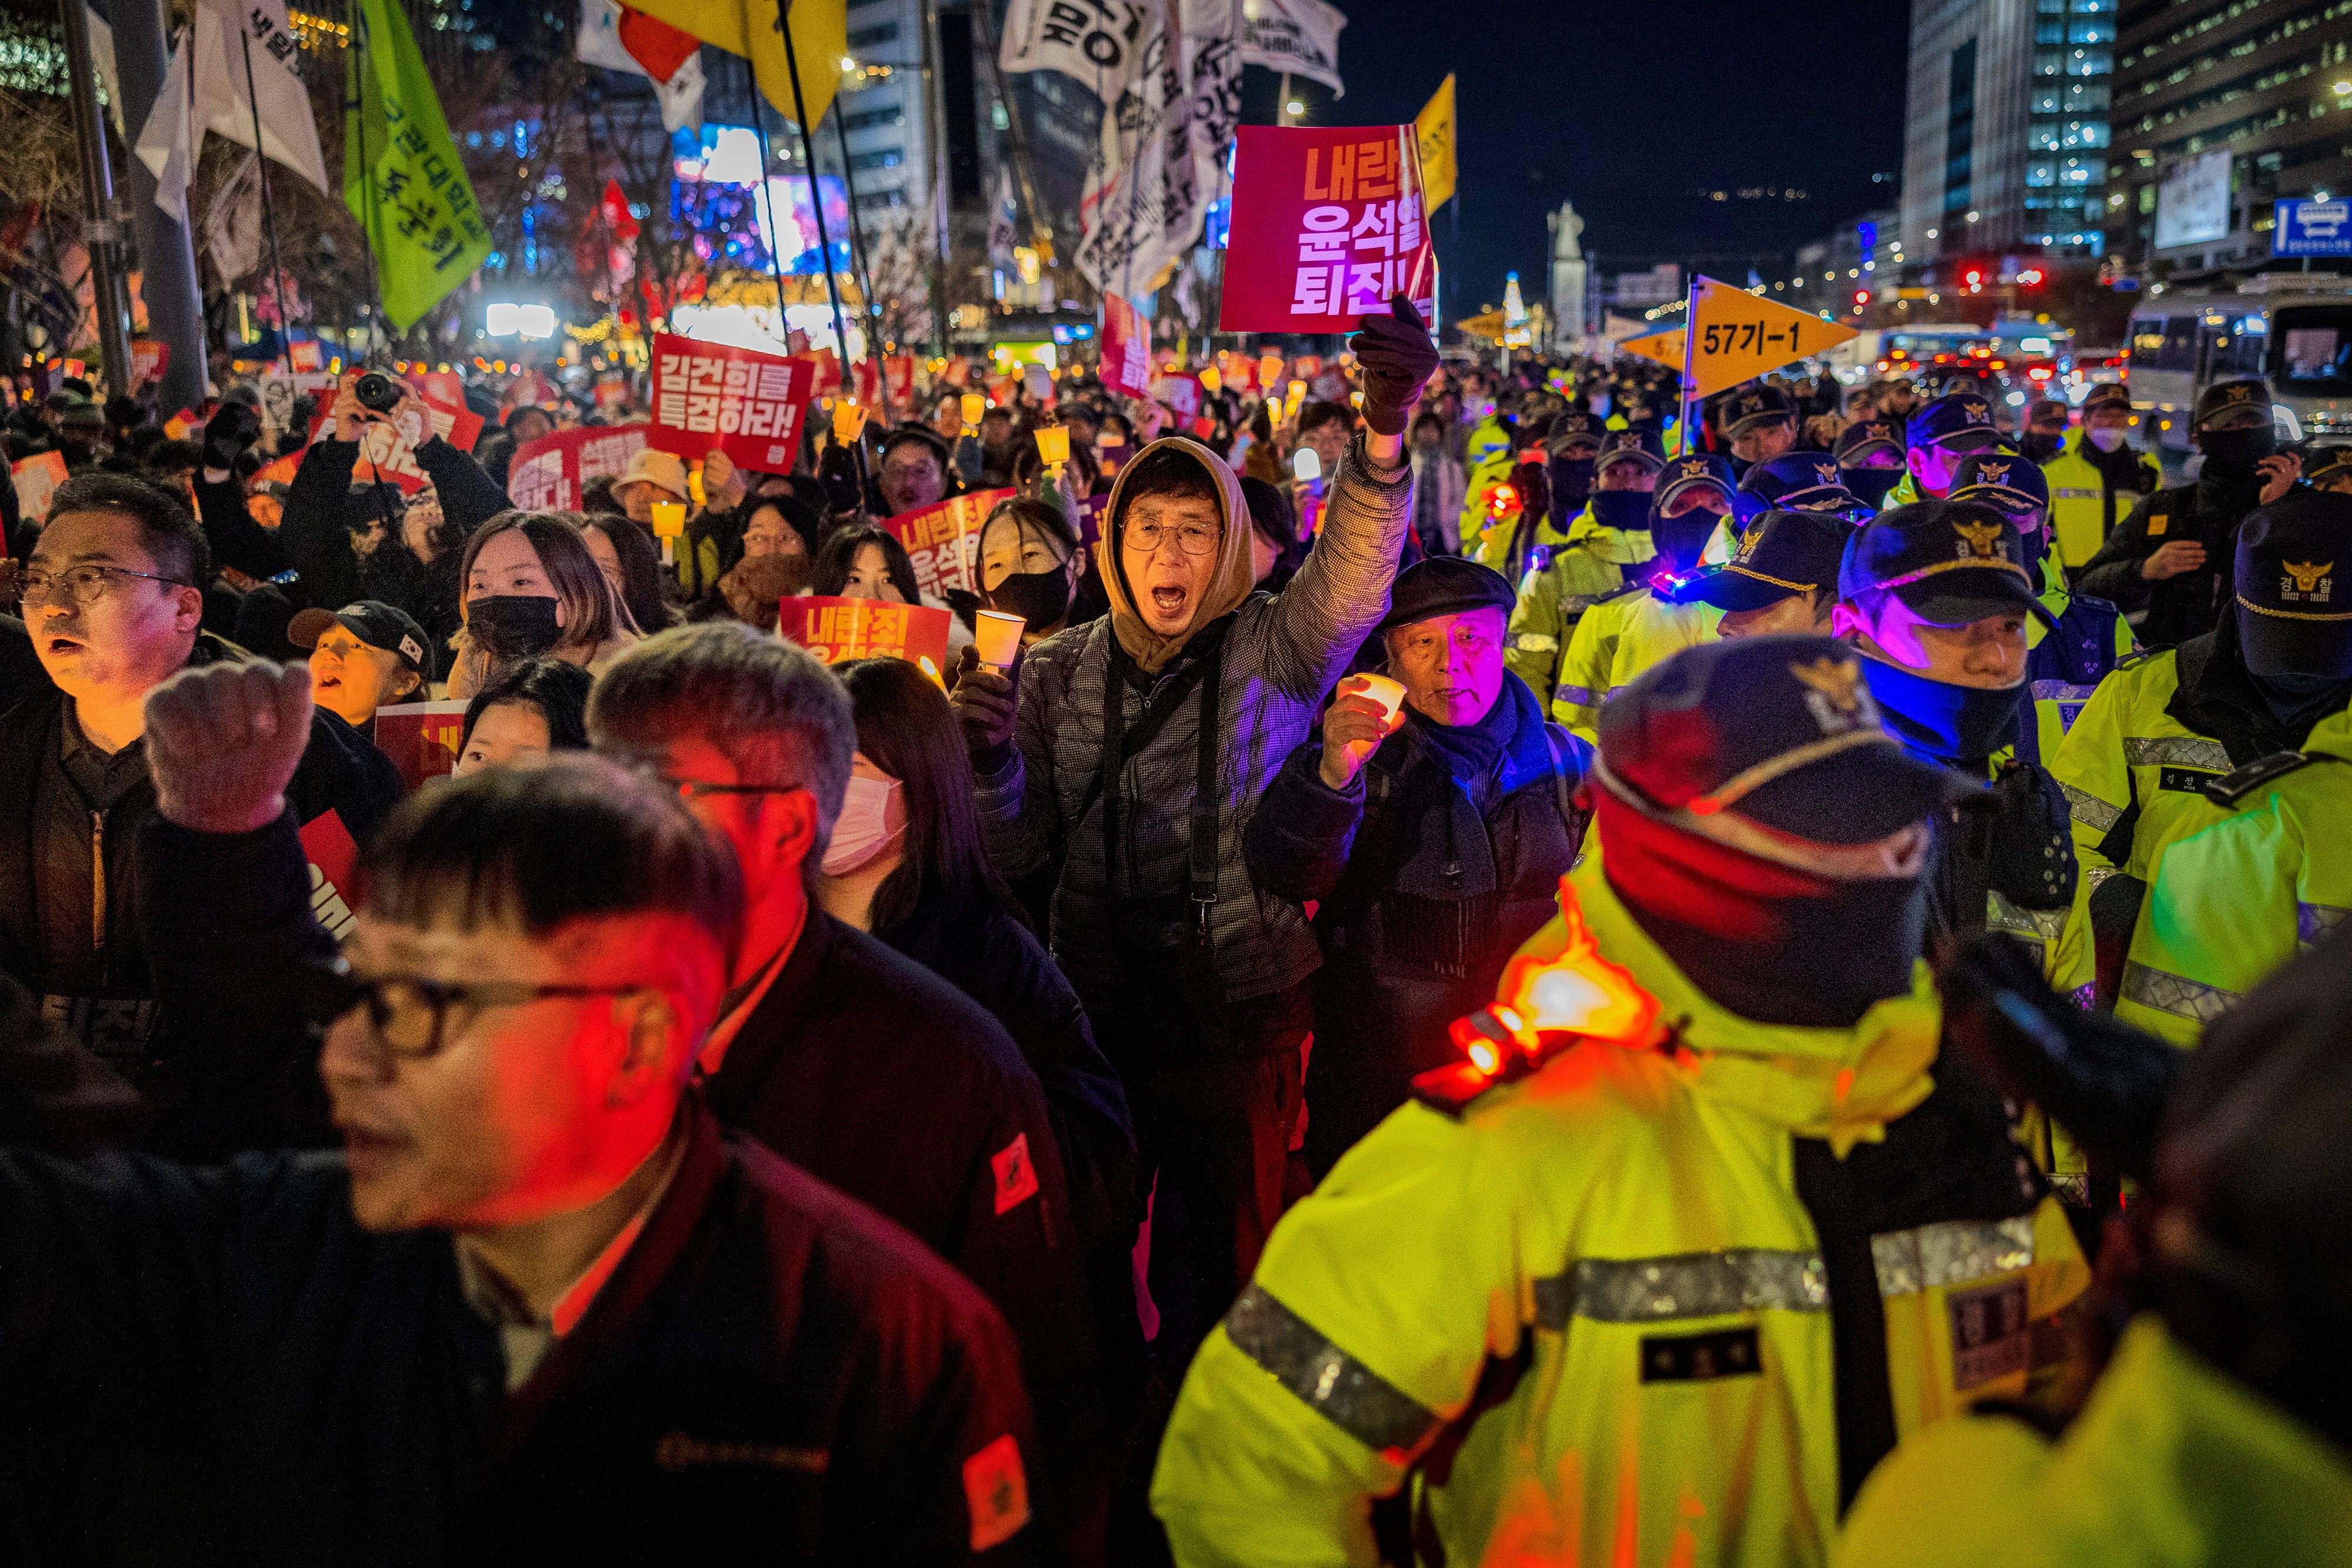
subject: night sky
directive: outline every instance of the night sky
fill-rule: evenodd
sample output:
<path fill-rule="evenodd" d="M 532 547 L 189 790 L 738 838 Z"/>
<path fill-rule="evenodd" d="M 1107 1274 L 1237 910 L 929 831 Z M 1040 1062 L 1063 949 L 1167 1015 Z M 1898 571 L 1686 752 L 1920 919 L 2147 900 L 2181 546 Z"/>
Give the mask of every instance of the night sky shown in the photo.
<path fill-rule="evenodd" d="M 1547 212 L 1571 199 L 1587 224 L 1580 245 L 1605 274 L 1675 260 L 1741 282 L 1751 256 L 1781 256 L 1874 206 L 1893 206 L 1901 162 L 1908 5 L 1898 0 L 1787 0 L 1767 6 L 1685 1 L 1338 0 L 1350 20 L 1340 39 L 1341 101 L 1316 84 L 1293 84 L 1312 124 L 1392 124 L 1411 120 L 1449 69 L 1456 74 L 1462 171 L 1458 244 L 1448 211 L 1434 225 L 1454 314 L 1501 300 L 1505 271 L 1517 267 L 1531 301 L 1549 287 Z M 1253 68 L 1246 82 L 1245 120 L 1271 123 L 1278 82 Z M 1706 201 L 1701 190 L 1804 189 L 1807 200 Z"/>

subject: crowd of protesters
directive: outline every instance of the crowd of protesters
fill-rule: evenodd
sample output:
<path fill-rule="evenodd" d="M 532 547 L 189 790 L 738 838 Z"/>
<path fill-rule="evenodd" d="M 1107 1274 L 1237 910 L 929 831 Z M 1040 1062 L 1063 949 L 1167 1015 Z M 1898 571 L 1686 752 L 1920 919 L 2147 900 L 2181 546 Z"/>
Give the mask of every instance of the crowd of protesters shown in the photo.
<path fill-rule="evenodd" d="M 1444 1087 L 1521 1025 L 1492 1009 L 1514 954 L 1574 950 L 1576 903 L 1653 990 L 1696 987 L 1701 1027 L 1651 1053 L 1698 1082 L 1727 1029 L 1770 1033 L 1728 1069 L 1797 1147 L 1874 1143 L 1977 1185 L 1895 1212 L 2029 1228 L 2116 1170 L 2152 1180 L 2147 1102 L 2082 1124 L 2016 1165 L 1999 1096 L 1958 1068 L 1935 1097 L 1906 1071 L 1821 1113 L 1789 1061 L 1921 989 L 1937 939 L 2012 931 L 2042 959 L 2015 987 L 2099 989 L 2076 887 L 2066 758 L 2018 740 L 2022 683 L 1972 661 L 2034 645 L 2082 706 L 2164 590 L 2137 453 L 2069 438 L 2063 404 L 2025 410 L 2013 443 L 1971 390 L 1774 377 L 1710 402 L 1683 432 L 1665 372 L 1595 363 L 1450 368 L 1402 299 L 1289 397 L 1207 387 L 1192 413 L 1068 376 L 1045 403 L 1022 381 L 976 418 L 954 389 L 769 474 L 646 448 L 565 512 L 508 504 L 516 451 L 593 411 L 512 406 L 469 454 L 436 435 L 416 387 L 274 413 L 234 384 L 184 437 L 75 386 L 11 411 L 11 455 L 61 455 L 67 476 L 35 518 L 0 486 L 0 1529 L 12 1558 L 420 1562 L 501 1554 L 698 1558 L 764 1540 L 786 1561 L 1131 1563 L 1423 1559 L 1485 1539 L 1429 1511 L 1429 1456 L 1515 1398 L 1549 1277 L 1447 1322 L 1408 1303 L 1395 1334 L 1455 1337 L 1410 1365 L 1324 1335 L 1269 1280 L 1393 1298 L 1382 1217 L 1459 1151 L 1404 1148 L 1412 1100 L 1463 1119 L 1487 1082 Z M 941 605 L 956 623 L 946 680 L 891 658 L 828 665 L 778 634 L 780 604 L 803 593 Z M 890 517 L 1002 488 L 973 540 L 975 586 L 927 600 Z M 447 779 L 412 791 L 373 737 L 385 708 L 462 699 Z M 1853 1444 L 1843 1337 L 1830 1478 L 1787 1484 L 1835 1515 L 1899 1432 Z M 2041 465 L 2108 476 L 2107 517 L 2074 554 Z M 2037 1320 L 2084 1288 L 2065 1223 L 2042 1226 Z M 2247 577 L 2352 526 L 2285 507 Z M 423 488 L 365 476 L 361 443 L 386 423 L 410 442 Z M 2263 741 L 2296 743 L 2347 695 L 2340 670 L 2275 716 Z M 982 609 L 1024 622 L 1016 660 L 983 664 L 972 636 Z M 2116 559 L 2135 616 L 2065 590 Z M 2275 507 L 2297 474 L 2248 463 L 2244 502 Z M 1757 1517 L 1817 1558 L 1788 1498 L 1763 1497 Z M 667 556 L 651 526 L 660 504 L 688 511 Z"/>

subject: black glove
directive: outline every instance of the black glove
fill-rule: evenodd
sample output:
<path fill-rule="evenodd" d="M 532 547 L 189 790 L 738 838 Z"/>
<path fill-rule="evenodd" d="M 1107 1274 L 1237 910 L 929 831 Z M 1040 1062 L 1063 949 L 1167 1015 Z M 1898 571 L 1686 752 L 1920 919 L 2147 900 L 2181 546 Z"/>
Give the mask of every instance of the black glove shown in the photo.
<path fill-rule="evenodd" d="M 1439 362 L 1438 351 L 1415 308 L 1402 292 L 1392 298 L 1391 317 L 1365 316 L 1349 343 L 1364 376 L 1363 418 L 1370 430 L 1384 435 L 1403 434 L 1411 411 Z"/>
<path fill-rule="evenodd" d="M 2004 768 L 1993 783 L 1991 842 L 1987 871 L 1988 885 L 2021 909 L 2040 911 L 2064 909 L 2073 904 L 2078 873 L 2065 797 L 2045 772 L 2026 764 L 2012 763 Z M 2030 707 L 2023 722 L 2033 722 Z"/>
<path fill-rule="evenodd" d="M 2014 1100 L 2037 1103 L 2065 1128 L 2088 1153 L 2112 1162 L 2126 1176 L 2146 1180 L 2163 1110 L 2186 1055 L 2165 1041 L 2102 1015 L 2085 1012 L 2051 990 L 2029 949 L 2004 936 L 1992 933 L 1971 943 L 1956 956 L 1941 978 L 1946 1041 Z"/>
<path fill-rule="evenodd" d="M 206 468 L 232 470 L 236 458 L 257 440 L 262 430 L 258 414 L 243 403 L 229 403 L 221 408 L 205 426 L 204 459 Z"/>

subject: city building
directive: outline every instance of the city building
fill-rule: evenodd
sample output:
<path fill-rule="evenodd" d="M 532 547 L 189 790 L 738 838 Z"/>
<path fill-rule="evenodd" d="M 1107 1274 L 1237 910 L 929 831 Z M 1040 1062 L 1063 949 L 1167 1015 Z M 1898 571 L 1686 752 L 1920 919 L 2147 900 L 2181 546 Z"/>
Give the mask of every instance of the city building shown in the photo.
<path fill-rule="evenodd" d="M 2107 244 L 2121 266 L 2170 275 L 2262 264 L 2269 256 L 2273 201 L 2284 197 L 2345 193 L 2352 184 L 2352 5 L 2337 0 L 2141 0 L 2118 17 L 2112 116 L 2115 171 L 2106 199 Z"/>
<path fill-rule="evenodd" d="M 1907 250 L 1899 235 L 1897 209 L 1873 210 L 1797 248 L 1790 277 L 1771 279 L 1768 297 L 1797 308 L 1828 313 L 1841 319 L 1856 314 L 1854 307 L 1871 299 L 1894 298 Z"/>
<path fill-rule="evenodd" d="M 1907 261 L 1929 267 L 1940 256 L 2002 255 L 2034 249 L 2050 256 L 2097 256 L 2105 250 L 2110 98 L 2117 26 L 2116 0 L 1913 0 L 1900 235 Z M 2173 14 L 2184 8 L 2153 0 L 2139 9 Z M 2235 0 L 2234 10 L 2252 11 L 2262 1 Z"/>

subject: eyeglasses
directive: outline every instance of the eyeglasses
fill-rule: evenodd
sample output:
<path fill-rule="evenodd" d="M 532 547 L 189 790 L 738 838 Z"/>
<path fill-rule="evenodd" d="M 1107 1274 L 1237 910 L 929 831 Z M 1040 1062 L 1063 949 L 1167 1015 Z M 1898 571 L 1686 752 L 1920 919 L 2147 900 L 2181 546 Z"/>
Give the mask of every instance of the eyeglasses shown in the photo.
<path fill-rule="evenodd" d="M 1126 529 L 1124 535 L 1126 542 L 1145 551 L 1147 555 L 1157 554 L 1164 540 L 1172 538 L 1183 554 L 1199 557 L 1214 553 L 1221 536 L 1219 529 L 1190 522 L 1170 529 L 1155 523 L 1146 523 Z"/>
<path fill-rule="evenodd" d="M 909 464 L 884 464 L 879 471 L 882 477 L 902 482 L 924 476 L 937 476 L 939 471 L 937 464 L 933 460 L 927 459 Z"/>
<path fill-rule="evenodd" d="M 362 1008 L 375 1035 L 396 1060 L 423 1060 L 437 1055 L 446 1043 L 446 1020 L 452 1007 L 467 1008 L 468 1017 L 483 1008 L 527 1004 L 543 999 L 624 996 L 656 988 L 645 981 L 612 986 L 536 985 L 523 982 L 491 981 L 453 984 L 414 976 L 360 977 L 341 957 L 311 968 L 305 977 L 304 1012 L 321 1029 Z"/>
<path fill-rule="evenodd" d="M 48 601 L 58 586 L 63 585 L 72 603 L 88 606 L 104 595 L 110 576 L 131 578 L 179 586 L 194 586 L 180 580 L 107 565 L 83 564 L 57 574 L 32 569 L 19 573 L 16 580 L 23 603 L 32 605 Z"/>
<path fill-rule="evenodd" d="M 679 778 L 648 770 L 650 776 L 677 789 L 682 800 L 688 802 L 709 796 L 785 796 L 803 791 L 807 787 L 799 785 L 730 784 Z"/>

